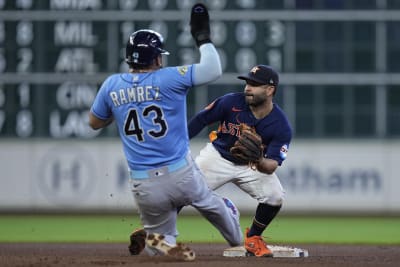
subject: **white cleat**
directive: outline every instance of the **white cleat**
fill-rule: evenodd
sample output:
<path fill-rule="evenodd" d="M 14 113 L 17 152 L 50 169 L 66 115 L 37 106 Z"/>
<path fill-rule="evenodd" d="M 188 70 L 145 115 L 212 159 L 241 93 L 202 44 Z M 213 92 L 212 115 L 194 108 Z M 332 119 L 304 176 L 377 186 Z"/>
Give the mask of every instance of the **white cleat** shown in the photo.
<path fill-rule="evenodd" d="M 176 245 L 172 245 L 167 242 L 166 243 L 165 237 L 166 236 L 155 233 L 151 233 L 147 235 L 146 239 L 146 243 L 148 247 L 154 248 L 161 252 L 164 255 L 166 255 L 174 258 L 179 260 L 188 261 L 193 261 L 195 258 L 195 252 L 191 249 L 185 245 L 181 243 L 177 243 Z"/>

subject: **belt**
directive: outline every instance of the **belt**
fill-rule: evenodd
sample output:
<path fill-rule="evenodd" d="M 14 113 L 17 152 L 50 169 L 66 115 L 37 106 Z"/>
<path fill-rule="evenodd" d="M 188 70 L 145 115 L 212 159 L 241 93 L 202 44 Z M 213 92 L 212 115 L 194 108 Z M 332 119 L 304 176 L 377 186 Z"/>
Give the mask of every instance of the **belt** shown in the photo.
<path fill-rule="evenodd" d="M 160 176 L 166 174 L 164 173 L 169 173 L 174 172 L 188 165 L 188 162 L 187 157 L 184 158 L 172 164 L 163 166 L 158 168 L 151 169 L 145 170 L 130 170 L 130 178 L 133 179 L 147 179 L 156 176 Z"/>

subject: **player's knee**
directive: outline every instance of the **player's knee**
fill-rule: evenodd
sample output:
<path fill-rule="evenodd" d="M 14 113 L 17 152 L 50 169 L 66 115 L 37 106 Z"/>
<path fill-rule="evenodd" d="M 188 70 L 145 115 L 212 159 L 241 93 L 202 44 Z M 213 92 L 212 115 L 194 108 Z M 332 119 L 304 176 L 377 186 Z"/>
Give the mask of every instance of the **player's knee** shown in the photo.
<path fill-rule="evenodd" d="M 279 206 L 283 204 L 284 200 L 284 192 L 280 191 L 279 192 L 275 192 L 275 193 L 264 197 L 259 199 L 259 203 L 267 204 L 270 205 L 275 206 Z"/>

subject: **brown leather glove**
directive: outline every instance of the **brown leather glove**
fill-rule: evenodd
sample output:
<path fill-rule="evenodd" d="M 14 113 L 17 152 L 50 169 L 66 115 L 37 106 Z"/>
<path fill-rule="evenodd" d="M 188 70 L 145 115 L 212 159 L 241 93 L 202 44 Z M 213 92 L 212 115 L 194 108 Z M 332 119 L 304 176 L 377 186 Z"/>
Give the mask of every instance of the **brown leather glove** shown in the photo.
<path fill-rule="evenodd" d="M 240 124 L 240 135 L 238 139 L 235 143 L 230 149 L 231 154 L 237 159 L 244 164 L 248 164 L 252 167 L 255 167 L 261 159 L 263 155 L 263 151 L 262 138 L 256 133 L 255 129 L 245 124 Z"/>

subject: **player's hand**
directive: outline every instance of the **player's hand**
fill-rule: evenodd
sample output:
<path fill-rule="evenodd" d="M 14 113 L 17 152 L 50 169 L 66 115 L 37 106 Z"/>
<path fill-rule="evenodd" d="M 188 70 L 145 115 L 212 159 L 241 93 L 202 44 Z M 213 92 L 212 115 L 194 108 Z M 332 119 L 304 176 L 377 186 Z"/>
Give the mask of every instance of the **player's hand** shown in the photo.
<path fill-rule="evenodd" d="M 191 29 L 191 33 L 198 47 L 202 45 L 202 44 L 209 43 L 211 42 L 210 35 L 210 23 L 209 16 L 207 8 L 204 4 L 198 3 L 192 7 L 191 12 L 190 25 Z"/>

